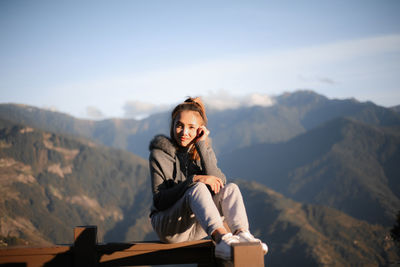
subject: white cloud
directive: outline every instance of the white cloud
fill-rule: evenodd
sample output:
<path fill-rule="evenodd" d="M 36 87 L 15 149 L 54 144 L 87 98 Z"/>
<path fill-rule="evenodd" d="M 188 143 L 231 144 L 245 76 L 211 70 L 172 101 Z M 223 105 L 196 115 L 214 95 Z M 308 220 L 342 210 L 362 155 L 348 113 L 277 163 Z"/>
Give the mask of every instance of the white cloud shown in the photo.
<path fill-rule="evenodd" d="M 235 96 L 231 94 L 225 90 L 220 90 L 216 92 L 210 92 L 206 95 L 202 97 L 203 100 L 207 108 L 219 110 L 229 109 L 236 108 L 243 106 L 271 106 L 275 102 L 273 98 L 265 94 L 255 93 L 249 94 L 242 96 Z"/>
<path fill-rule="evenodd" d="M 59 112 L 58 108 L 55 106 L 54 105 L 50 106 L 45 105 L 40 108 L 42 108 L 46 110 L 48 110 L 54 112 Z"/>
<path fill-rule="evenodd" d="M 102 111 L 99 109 L 93 106 L 89 106 L 87 107 L 86 108 L 86 114 L 88 118 L 93 119 L 101 119 L 105 118 L 105 117 Z"/>
<path fill-rule="evenodd" d="M 247 100 L 245 97 L 245 100 L 244 105 L 251 106 L 270 106 L 274 104 L 275 103 L 274 99 L 269 96 L 264 94 L 254 93 L 247 96 Z"/>
<path fill-rule="evenodd" d="M 275 102 L 274 98 L 269 96 L 265 94 L 255 93 L 243 95 L 234 95 L 227 91 L 222 89 L 215 92 L 210 90 L 206 95 L 192 95 L 192 97 L 201 97 L 207 109 L 213 109 L 217 110 L 232 109 L 245 106 L 247 107 L 252 106 L 272 106 Z M 124 112 L 124 117 L 127 118 L 143 119 L 153 114 L 172 110 L 174 106 L 178 104 L 179 102 L 183 102 L 186 98 L 182 98 L 181 100 L 173 105 L 157 104 L 148 103 L 135 100 L 126 102 L 123 108 Z"/>
<path fill-rule="evenodd" d="M 152 114 L 157 113 L 164 111 L 168 109 L 168 105 L 159 105 L 145 102 L 137 101 L 127 101 L 123 107 L 124 113 L 124 117 L 127 118 L 133 118 L 140 119 L 148 116 Z"/>

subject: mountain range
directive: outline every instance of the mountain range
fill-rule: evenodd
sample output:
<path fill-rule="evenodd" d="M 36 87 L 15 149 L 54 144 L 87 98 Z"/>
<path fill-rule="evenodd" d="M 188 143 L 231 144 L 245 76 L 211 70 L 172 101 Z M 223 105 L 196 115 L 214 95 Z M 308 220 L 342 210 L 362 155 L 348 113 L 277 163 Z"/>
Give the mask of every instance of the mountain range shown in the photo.
<path fill-rule="evenodd" d="M 287 141 L 296 136 L 334 118 L 343 117 L 351 118 L 368 124 L 392 129 L 396 131 L 400 131 L 400 116 L 395 110 L 378 106 L 371 102 L 359 102 L 353 99 L 333 100 L 310 91 L 298 91 L 294 93 L 287 93 L 277 97 L 275 105 L 266 107 L 257 106 L 223 110 L 208 110 L 209 123 L 208 127 L 211 131 L 214 147 L 217 154 L 260 143 L 274 143 Z M 0 117 L 29 126 L 53 132 L 85 137 L 105 145 L 129 151 L 144 158 L 148 158 L 148 144 L 154 135 L 160 133 L 169 134 L 170 113 L 160 113 L 141 120 L 127 119 L 111 119 L 99 121 L 93 121 L 77 119 L 65 114 L 45 110 L 30 106 L 11 104 L 0 104 Z"/>
<path fill-rule="evenodd" d="M 252 232 L 270 244 L 270 252 L 266 258 L 266 264 L 274 266 L 385 266 L 399 259 L 399 254 L 388 234 L 400 205 L 400 116 L 396 108 L 384 108 L 369 102 L 359 102 L 354 99 L 334 100 L 310 91 L 299 91 L 277 97 L 274 105 L 269 107 L 250 107 L 219 111 L 208 110 L 209 126 L 214 148 L 218 155 L 219 165 L 226 175 L 237 182 L 242 190 L 247 208 Z M 64 114 L 24 105 L 0 104 L 0 240 L 0 244 L 43 244 L 72 242 L 72 228 L 77 225 L 98 224 L 100 241 L 156 240 L 148 219 L 151 197 L 147 158 L 149 141 L 157 133 L 168 133 L 169 113 L 156 114 L 143 120 L 113 119 L 101 121 L 80 120 Z"/>

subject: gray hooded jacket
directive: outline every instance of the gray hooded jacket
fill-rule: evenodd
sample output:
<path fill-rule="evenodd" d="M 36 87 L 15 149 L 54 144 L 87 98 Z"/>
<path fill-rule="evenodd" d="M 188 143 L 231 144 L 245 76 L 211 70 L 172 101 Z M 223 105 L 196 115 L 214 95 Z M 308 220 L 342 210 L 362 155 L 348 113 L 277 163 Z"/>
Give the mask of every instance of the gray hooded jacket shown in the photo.
<path fill-rule="evenodd" d="M 160 210 L 164 210 L 170 207 L 183 196 L 188 187 L 193 185 L 193 179 L 195 175 L 212 175 L 220 178 L 226 185 L 226 177 L 217 166 L 217 161 L 211 145 L 207 145 L 205 141 L 200 141 L 195 144 L 201 160 L 191 160 L 187 151 L 182 151 L 177 149 L 169 138 L 163 135 L 157 135 L 150 143 L 150 152 L 149 161 L 153 199 L 153 205 L 151 210 L 151 214 Z"/>

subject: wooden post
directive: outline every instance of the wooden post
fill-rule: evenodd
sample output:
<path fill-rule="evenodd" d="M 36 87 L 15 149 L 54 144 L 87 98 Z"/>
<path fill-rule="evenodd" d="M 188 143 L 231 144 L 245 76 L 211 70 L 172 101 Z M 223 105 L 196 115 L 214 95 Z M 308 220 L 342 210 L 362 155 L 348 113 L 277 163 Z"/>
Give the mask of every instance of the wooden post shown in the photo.
<path fill-rule="evenodd" d="M 262 250 L 262 248 L 260 244 L 255 242 L 251 242 L 247 243 L 242 243 L 232 244 L 233 266 L 234 267 L 246 267 L 250 266 L 255 267 L 264 267 L 264 254 Z"/>
<path fill-rule="evenodd" d="M 97 226 L 79 226 L 74 228 L 74 238 L 73 257 L 73 261 L 74 267 L 93 267 L 97 266 L 98 258 L 96 250 L 97 238 Z"/>

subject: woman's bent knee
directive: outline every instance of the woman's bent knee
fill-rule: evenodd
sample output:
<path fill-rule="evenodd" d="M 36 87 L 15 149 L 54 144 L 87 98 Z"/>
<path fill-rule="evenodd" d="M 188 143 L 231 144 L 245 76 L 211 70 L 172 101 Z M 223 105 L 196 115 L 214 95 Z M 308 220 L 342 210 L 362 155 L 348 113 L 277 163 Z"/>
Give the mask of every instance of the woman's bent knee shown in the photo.
<path fill-rule="evenodd" d="M 192 195 L 198 193 L 210 193 L 208 189 L 207 185 L 201 182 L 197 182 L 190 188 L 186 191 L 188 194 Z"/>
<path fill-rule="evenodd" d="M 224 188 L 226 190 L 229 192 L 233 192 L 237 191 L 240 192 L 240 190 L 238 186 L 239 185 L 237 185 L 234 183 L 229 183 L 225 185 Z"/>

